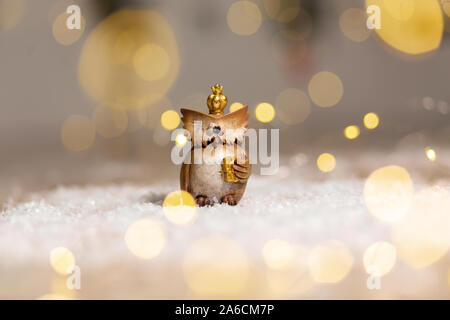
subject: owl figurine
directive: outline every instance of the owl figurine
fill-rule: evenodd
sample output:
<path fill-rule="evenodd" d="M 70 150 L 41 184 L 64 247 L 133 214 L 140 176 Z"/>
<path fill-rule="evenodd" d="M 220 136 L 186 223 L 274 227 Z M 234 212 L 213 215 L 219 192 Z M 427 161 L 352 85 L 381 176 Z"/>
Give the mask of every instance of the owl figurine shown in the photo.
<path fill-rule="evenodd" d="M 212 94 L 207 97 L 208 114 L 185 108 L 181 108 L 183 126 L 189 133 L 192 146 L 181 168 L 180 179 L 180 187 L 191 194 L 199 206 L 211 206 L 215 203 L 226 203 L 230 205 L 236 205 L 243 196 L 251 170 L 248 154 L 242 145 L 247 128 L 249 115 L 248 105 L 225 115 L 223 111 L 227 104 L 227 97 L 222 93 L 223 87 L 217 84 L 212 87 Z"/>

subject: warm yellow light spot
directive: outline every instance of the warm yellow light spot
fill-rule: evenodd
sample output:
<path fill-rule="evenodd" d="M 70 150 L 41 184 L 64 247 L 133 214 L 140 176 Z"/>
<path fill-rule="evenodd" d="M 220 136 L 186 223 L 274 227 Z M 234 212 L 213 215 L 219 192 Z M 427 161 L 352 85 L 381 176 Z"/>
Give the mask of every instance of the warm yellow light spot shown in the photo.
<path fill-rule="evenodd" d="M 372 112 L 370 113 L 368 113 L 364 116 L 363 121 L 366 128 L 372 130 L 370 129 L 375 129 L 379 124 L 379 118 L 377 114 Z"/>
<path fill-rule="evenodd" d="M 325 172 L 330 172 L 335 169 L 336 164 L 336 160 L 334 156 L 332 154 L 328 153 L 322 153 L 317 159 L 317 166 L 320 171 Z"/>
<path fill-rule="evenodd" d="M 349 8 L 343 12 L 340 16 L 339 21 L 339 25 L 341 30 L 347 38 L 355 42 L 361 42 L 367 39 L 370 34 L 370 30 L 366 27 L 367 15 L 363 10 L 355 8 Z"/>
<path fill-rule="evenodd" d="M 0 30 L 6 30 L 12 28 L 18 24 L 24 15 L 25 9 L 25 0 L 0 0 Z"/>
<path fill-rule="evenodd" d="M 425 152 L 426 152 L 426 157 L 432 162 L 434 162 L 436 159 L 436 154 L 435 150 L 431 148 L 427 148 Z"/>
<path fill-rule="evenodd" d="M 308 258 L 309 272 L 314 281 L 321 283 L 337 283 L 343 280 L 350 272 L 354 261 L 352 254 L 344 244 L 335 240 L 331 240 L 327 242 L 317 246 L 313 249 Z"/>
<path fill-rule="evenodd" d="M 143 218 L 136 221 L 128 227 L 125 236 L 125 242 L 130 252 L 139 258 L 144 259 L 152 259 L 159 255 L 166 243 L 166 231 L 159 223 L 150 218 Z"/>
<path fill-rule="evenodd" d="M 384 42 L 395 49 L 408 54 L 422 54 L 437 49 L 440 45 L 444 29 L 444 23 L 441 8 L 438 0 L 366 0 L 366 6 L 376 5 L 380 8 L 381 18 L 381 29 L 374 29 Z"/>
<path fill-rule="evenodd" d="M 164 112 L 163 112 L 161 116 L 161 125 L 167 130 L 172 130 L 178 127 L 180 120 L 179 114 L 176 111 L 172 110 L 168 110 Z"/>
<path fill-rule="evenodd" d="M 131 58 L 132 54 L 136 47 L 136 40 L 133 33 L 129 31 L 124 31 L 118 35 L 115 41 L 112 53 L 112 59 L 114 63 L 121 64 L 126 64 L 129 60 Z"/>
<path fill-rule="evenodd" d="M 365 184 L 364 191 L 364 200 L 369 212 L 382 221 L 389 222 L 395 221 L 404 215 L 410 207 L 412 202 L 414 189 L 412 180 L 407 170 L 398 166 L 387 166 L 376 170 L 370 174 Z"/>
<path fill-rule="evenodd" d="M 81 15 L 81 29 L 69 29 L 66 24 L 68 19 L 72 14 L 64 12 L 58 15 L 53 24 L 52 29 L 53 36 L 56 41 L 62 45 L 68 46 L 74 43 L 79 40 L 83 33 L 85 29 L 86 23 L 85 18 Z"/>
<path fill-rule="evenodd" d="M 235 102 L 230 105 L 229 112 L 231 113 L 240 109 L 244 107 L 245 106 L 241 103 L 239 102 Z"/>
<path fill-rule="evenodd" d="M 263 0 L 263 4 L 267 14 L 272 19 L 276 17 L 280 9 L 280 0 Z"/>
<path fill-rule="evenodd" d="M 95 125 L 97 132 L 104 137 L 109 138 L 118 137 L 126 131 L 128 120 L 127 112 L 120 109 L 116 109 L 108 107 L 99 106 L 95 110 L 92 117 Z"/>
<path fill-rule="evenodd" d="M 265 103 L 261 103 L 256 107 L 255 111 L 255 115 L 258 121 L 265 123 L 269 122 L 273 120 L 275 116 L 275 110 L 273 106 L 269 103 L 263 102 Z"/>
<path fill-rule="evenodd" d="M 450 194 L 447 189 L 437 186 L 424 189 L 415 194 L 410 210 L 392 229 L 392 240 L 396 247 L 400 259 L 413 268 L 424 268 L 438 261 L 446 255 L 448 251 L 450 243 L 450 214 Z"/>
<path fill-rule="evenodd" d="M 363 258 L 363 262 L 365 269 L 368 274 L 379 276 L 383 276 L 389 273 L 395 265 L 397 256 L 395 247 L 391 243 L 387 242 L 376 242 L 367 248 L 364 254 Z"/>
<path fill-rule="evenodd" d="M 227 22 L 229 27 L 231 31 L 239 35 L 249 35 L 253 34 L 258 30 L 261 25 L 262 21 L 262 16 L 260 11 L 257 5 L 250 1 L 237 1 L 232 4 L 228 10 L 227 17 Z"/>
<path fill-rule="evenodd" d="M 75 265 L 75 257 L 73 253 L 68 249 L 64 247 L 57 247 L 52 249 L 49 257 L 50 263 L 55 272 L 60 273 L 58 274 L 65 275 L 70 274 L 71 270 Z"/>
<path fill-rule="evenodd" d="M 186 136 L 183 134 L 181 133 L 177 135 L 175 139 L 175 142 L 178 147 L 181 147 L 185 146 L 188 140 Z"/>
<path fill-rule="evenodd" d="M 354 125 L 353 125 L 346 127 L 344 130 L 344 134 L 347 139 L 353 139 L 357 138 L 360 134 L 360 130 L 358 126 Z"/>
<path fill-rule="evenodd" d="M 211 236 L 197 241 L 188 249 L 185 255 L 183 263 L 183 268 L 185 280 L 191 290 L 198 294 L 213 297 L 234 297 L 245 289 L 249 275 L 249 265 L 247 257 L 245 253 L 236 242 L 221 236 Z"/>
<path fill-rule="evenodd" d="M 115 12 L 100 22 L 89 35 L 83 45 L 78 68 L 80 86 L 100 105 L 112 106 L 116 109 L 130 110 L 145 108 L 162 99 L 171 87 L 177 76 L 179 68 L 179 59 L 177 43 L 171 27 L 163 15 L 153 10 L 140 10 L 123 9 Z"/>
<path fill-rule="evenodd" d="M 73 115 L 65 120 L 61 128 L 61 137 L 63 145 L 69 150 L 74 151 L 80 151 L 85 150 L 92 146 L 94 142 L 95 138 L 95 127 L 92 121 L 88 117 L 80 115 Z"/>
<path fill-rule="evenodd" d="M 344 89 L 342 82 L 339 77 L 335 74 L 331 72 L 322 71 L 314 75 L 311 79 L 308 86 L 308 90 L 312 101 L 317 105 L 321 107 L 330 107 L 336 105 L 341 99 L 343 95 Z"/>
<path fill-rule="evenodd" d="M 293 262 L 294 258 L 294 251 L 292 247 L 288 242 L 278 239 L 274 239 L 267 242 L 264 246 L 262 252 L 263 257 L 266 264 L 269 268 L 276 270 L 282 270 L 287 268 L 291 266 Z"/>
<path fill-rule="evenodd" d="M 146 81 L 153 81 L 158 80 L 166 76 L 170 68 L 170 59 L 165 49 L 155 44 L 150 43 L 144 45 L 138 49 L 135 53 L 133 57 L 133 65 L 136 72 L 138 76 L 142 79 Z"/>
<path fill-rule="evenodd" d="M 196 203 L 194 199 L 191 194 L 185 191 L 182 190 L 173 192 L 167 195 L 163 203 L 163 207 L 164 213 L 167 219 L 171 222 L 177 225 L 185 225 L 189 224 L 193 222 L 197 216 Z"/>
<path fill-rule="evenodd" d="M 409 20 L 412 16 L 414 12 L 417 0 L 388 0 L 383 0 L 383 4 L 384 4 L 389 14 L 396 19 L 404 21 Z M 422 0 L 418 0 L 419 1 L 424 1 Z"/>
<path fill-rule="evenodd" d="M 307 94 L 300 90 L 294 88 L 290 88 L 281 92 L 277 97 L 275 105 L 277 109 L 277 115 L 285 124 L 292 125 L 300 123 L 306 120 L 310 113 L 310 102 Z"/>

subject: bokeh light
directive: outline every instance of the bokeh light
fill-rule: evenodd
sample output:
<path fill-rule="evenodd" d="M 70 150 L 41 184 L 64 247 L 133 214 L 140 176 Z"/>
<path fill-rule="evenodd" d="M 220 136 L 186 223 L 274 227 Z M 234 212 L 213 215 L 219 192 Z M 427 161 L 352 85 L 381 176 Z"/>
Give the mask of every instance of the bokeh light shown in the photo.
<path fill-rule="evenodd" d="M 72 290 L 68 288 L 67 283 L 67 277 L 57 275 L 59 276 L 53 276 L 51 283 L 51 290 L 52 294 L 56 295 L 61 296 L 67 299 L 75 299 L 77 296 L 77 290 Z"/>
<path fill-rule="evenodd" d="M 135 53 L 133 57 L 133 64 L 135 71 L 140 78 L 146 81 L 154 81 L 162 79 L 166 76 L 170 69 L 170 58 L 168 54 L 165 49 L 159 46 L 152 43 L 147 43 L 140 47 Z"/>
<path fill-rule="evenodd" d="M 16 26 L 20 22 L 24 15 L 26 6 L 25 4 L 25 0 L 0 0 L 0 30 L 5 30 L 10 29 Z"/>
<path fill-rule="evenodd" d="M 38 298 L 38 300 L 71 300 L 68 297 L 60 294 L 47 294 Z"/>
<path fill-rule="evenodd" d="M 372 112 L 371 112 L 369 113 L 368 113 L 364 116 L 363 121 L 366 128 L 370 130 L 375 129 L 379 124 L 379 118 L 377 114 Z"/>
<path fill-rule="evenodd" d="M 432 162 L 434 162 L 436 159 L 436 153 L 434 149 L 430 148 L 426 148 L 425 153 L 427 158 Z"/>
<path fill-rule="evenodd" d="M 437 49 L 440 45 L 444 28 L 444 23 L 440 5 L 438 0 L 366 0 L 366 6 L 376 5 L 380 8 L 381 16 L 381 29 L 374 29 L 383 41 L 395 49 L 407 54 L 422 54 Z"/>
<path fill-rule="evenodd" d="M 319 283 L 337 283 L 343 280 L 350 272 L 353 265 L 354 259 L 351 252 L 349 250 L 342 242 L 335 240 L 330 240 L 315 247 L 314 247 L 308 258 L 309 271 L 312 278 Z"/>
<path fill-rule="evenodd" d="M 274 239 L 267 241 L 262 250 L 262 254 L 265 262 L 268 267 L 275 270 L 281 270 L 289 268 L 293 264 L 294 260 L 294 251 L 292 247 L 288 242 L 278 239 Z"/>
<path fill-rule="evenodd" d="M 231 113 L 240 109 L 244 107 L 245 106 L 241 103 L 239 102 L 235 102 L 230 105 L 229 112 Z"/>
<path fill-rule="evenodd" d="M 85 30 L 86 24 L 85 18 L 81 15 L 81 29 L 69 29 L 66 24 L 68 18 L 72 15 L 64 12 L 57 16 L 53 24 L 52 29 L 52 33 L 54 38 L 59 44 L 67 46 L 72 44 L 79 40 Z"/>
<path fill-rule="evenodd" d="M 94 110 L 92 118 L 94 122 L 96 130 L 99 134 L 106 138 L 118 137 L 126 131 L 128 122 L 128 116 L 125 110 L 109 108 L 103 106 L 99 106 Z"/>
<path fill-rule="evenodd" d="M 167 239 L 166 230 L 157 222 L 150 218 L 143 218 L 136 221 L 129 226 L 124 237 L 126 244 L 131 253 L 132 253 L 139 258 L 144 259 L 152 259 L 159 255 L 165 246 Z"/>
<path fill-rule="evenodd" d="M 275 103 L 276 108 L 278 117 L 285 123 L 289 125 L 292 125 L 300 123 L 306 120 L 310 113 L 310 102 L 308 96 L 302 91 L 294 88 L 290 88 L 281 92 L 278 96 Z"/>
<path fill-rule="evenodd" d="M 180 190 L 169 193 L 165 198 L 163 203 L 163 207 L 164 213 L 167 219 L 174 224 L 179 225 L 186 225 L 192 223 L 196 219 L 197 215 L 196 204 L 195 200 L 190 193 Z"/>
<path fill-rule="evenodd" d="M 367 39 L 370 35 L 370 31 L 366 25 L 367 15 L 363 10 L 356 8 L 349 8 L 343 12 L 340 16 L 339 21 L 339 25 L 341 30 L 346 37 L 355 42 L 361 42 Z"/>
<path fill-rule="evenodd" d="M 314 75 L 311 79 L 308 86 L 308 90 L 312 101 L 317 105 L 321 107 L 330 107 L 336 105 L 340 101 L 342 97 L 344 92 L 344 88 L 342 82 L 338 76 L 331 72 L 323 71 Z"/>
<path fill-rule="evenodd" d="M 321 153 L 317 159 L 317 166 L 320 171 L 325 172 L 329 172 L 333 171 L 336 165 L 336 161 L 335 156 L 329 153 Z"/>
<path fill-rule="evenodd" d="M 296 19 L 299 14 L 301 10 L 300 8 L 296 6 L 297 7 L 290 7 L 283 9 L 280 13 L 278 17 L 278 21 L 282 23 L 288 23 Z"/>
<path fill-rule="evenodd" d="M 344 130 L 344 134 L 346 138 L 351 140 L 352 139 L 356 139 L 360 134 L 360 130 L 358 126 L 354 125 L 349 125 L 351 126 L 347 126 Z"/>
<path fill-rule="evenodd" d="M 387 274 L 392 270 L 395 265 L 397 255 L 395 247 L 389 242 L 376 242 L 370 246 L 365 250 L 363 258 L 363 262 L 365 269 L 368 274 L 379 276 L 383 276 Z"/>
<path fill-rule="evenodd" d="M 392 240 L 397 249 L 398 255 L 401 260 L 413 268 L 424 268 L 438 261 L 447 254 L 450 243 L 450 193 L 444 188 L 437 186 L 426 188 L 416 193 L 410 211 L 397 223 L 392 227 Z"/>
<path fill-rule="evenodd" d="M 175 139 L 175 142 L 178 147 L 181 147 L 185 146 L 188 140 L 186 136 L 183 134 L 181 133 L 177 135 Z"/>
<path fill-rule="evenodd" d="M 95 131 L 96 131 L 94 123 L 87 117 L 82 115 L 72 115 L 65 120 L 61 128 L 61 137 L 63 145 L 69 150 L 74 151 L 82 151 L 87 149 L 92 146 L 95 140 Z"/>
<path fill-rule="evenodd" d="M 258 104 L 256 108 L 255 109 L 255 115 L 258 121 L 265 123 L 269 122 L 273 120 L 275 116 L 275 110 L 273 106 L 269 103 L 265 102 Z"/>
<path fill-rule="evenodd" d="M 183 263 L 183 268 L 185 280 L 191 290 L 198 295 L 214 297 L 234 297 L 245 289 L 248 281 L 249 273 L 249 266 L 248 259 L 245 253 L 238 244 L 231 240 L 222 236 L 210 236 L 196 241 L 188 250 L 185 255 Z"/>
<path fill-rule="evenodd" d="M 364 200 L 369 212 L 382 221 L 387 222 L 391 222 L 399 219 L 408 211 L 412 203 L 414 188 L 412 180 L 407 170 L 399 166 L 392 165 L 383 167 L 372 172 L 366 181 L 364 188 Z"/>
<path fill-rule="evenodd" d="M 173 130 L 173 129 L 177 128 L 180 123 L 180 117 L 178 113 L 174 110 L 168 110 L 164 112 L 163 112 L 161 116 L 161 125 L 167 130 Z"/>
<path fill-rule="evenodd" d="M 82 87 L 91 97 L 100 104 L 118 109 L 137 109 L 144 108 L 162 99 L 171 87 L 178 74 L 179 66 L 179 60 L 177 42 L 170 26 L 164 16 L 157 11 L 147 10 L 120 10 L 109 16 L 97 25 L 85 41 L 79 62 L 79 80 Z"/>
<path fill-rule="evenodd" d="M 237 1 L 232 3 L 228 10 L 227 17 L 227 21 L 228 25 L 232 32 L 238 35 L 251 35 L 255 33 L 260 27 L 262 22 L 262 16 L 259 7 L 254 3 L 250 1 Z"/>
<path fill-rule="evenodd" d="M 50 264 L 56 273 L 63 275 L 66 275 L 70 273 L 72 267 L 74 267 L 76 263 L 74 254 L 67 248 L 63 247 L 57 247 L 52 249 L 49 256 Z"/>

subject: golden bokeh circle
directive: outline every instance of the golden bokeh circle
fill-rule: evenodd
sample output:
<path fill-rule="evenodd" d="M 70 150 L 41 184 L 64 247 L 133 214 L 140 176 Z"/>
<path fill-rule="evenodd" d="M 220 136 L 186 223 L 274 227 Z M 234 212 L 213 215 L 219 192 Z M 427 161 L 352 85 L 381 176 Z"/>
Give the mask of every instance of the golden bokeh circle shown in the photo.
<path fill-rule="evenodd" d="M 75 265 L 76 263 L 74 254 L 67 248 L 63 247 L 57 247 L 52 249 L 49 256 L 50 264 L 56 273 L 63 275 L 70 274 L 71 270 Z"/>
<path fill-rule="evenodd" d="M 329 153 L 322 153 L 317 159 L 317 166 L 320 171 L 325 172 L 330 172 L 334 170 L 336 165 L 336 161 L 335 156 Z"/>
<path fill-rule="evenodd" d="M 379 118 L 377 114 L 372 112 L 371 112 L 369 113 L 368 113 L 364 116 L 363 121 L 366 128 L 370 130 L 375 129 L 379 124 Z"/>
<path fill-rule="evenodd" d="M 436 49 L 440 46 L 444 29 L 444 23 L 442 11 L 438 0 L 366 0 L 366 6 L 376 5 L 380 8 L 381 20 L 381 28 L 375 30 L 377 35 L 387 44 L 391 47 L 403 53 L 415 55 L 432 51 Z"/>
<path fill-rule="evenodd" d="M 180 190 L 169 193 L 165 198 L 163 203 L 163 207 L 164 213 L 167 219 L 172 223 L 178 225 L 187 225 L 192 223 L 196 219 L 197 215 L 196 204 L 195 200 L 190 193 Z"/>
<path fill-rule="evenodd" d="M 244 107 L 245 106 L 241 103 L 239 102 L 235 102 L 230 105 L 229 112 L 231 113 L 240 109 Z"/>
<path fill-rule="evenodd" d="M 258 104 L 254 111 L 256 119 L 259 121 L 263 123 L 267 123 L 273 120 L 275 116 L 275 110 L 273 106 L 269 103 L 265 102 Z"/>
<path fill-rule="evenodd" d="M 171 87 L 177 76 L 179 68 L 179 57 L 177 43 L 171 27 L 163 15 L 157 11 L 149 10 L 120 10 L 109 16 L 97 25 L 87 38 L 84 44 L 79 62 L 79 81 L 83 89 L 96 101 L 100 104 L 119 109 L 138 109 L 147 107 L 162 99 Z"/>
<path fill-rule="evenodd" d="M 356 139 L 360 134 L 360 130 L 358 126 L 354 125 L 349 125 L 351 126 L 347 126 L 344 130 L 344 134 L 346 138 L 352 140 L 352 139 Z"/>
<path fill-rule="evenodd" d="M 91 147 L 95 140 L 95 131 L 96 131 L 94 123 L 88 117 L 81 115 L 72 115 L 67 118 L 62 125 L 61 130 L 61 139 L 63 144 L 68 150 L 75 151 L 82 151 L 87 149 Z"/>
<path fill-rule="evenodd" d="M 179 114 L 174 110 L 168 110 L 164 112 L 163 112 L 161 116 L 161 124 L 165 130 L 173 130 L 178 127 L 179 124 L 181 119 L 180 118 Z"/>
<path fill-rule="evenodd" d="M 397 256 L 396 249 L 391 243 L 387 242 L 376 242 L 367 248 L 364 253 L 363 258 L 363 262 L 365 269 L 368 274 L 379 276 L 383 276 L 387 274 L 392 270 L 395 265 Z"/>
<path fill-rule="evenodd" d="M 397 220 L 403 216 L 410 208 L 413 198 L 414 188 L 412 180 L 407 170 L 399 166 L 392 165 L 383 167 L 372 172 L 367 179 L 364 188 L 364 200 L 369 212 L 382 221 L 387 222 L 392 222 Z"/>
<path fill-rule="evenodd" d="M 136 221 L 129 226 L 126 232 L 124 239 L 127 246 L 131 253 L 132 253 L 139 258 L 147 260 L 157 257 L 165 246 L 167 239 L 166 230 L 157 222 L 150 218 L 143 218 Z"/>
<path fill-rule="evenodd" d="M 418 269 L 427 267 L 440 260 L 447 254 L 450 244 L 450 235 L 449 231 L 450 223 L 450 194 L 448 190 L 439 186 L 434 187 L 428 187 L 416 193 L 409 211 L 399 222 L 393 225 L 392 232 L 392 240 L 396 247 L 400 259 L 408 265 L 414 268 Z"/>
<path fill-rule="evenodd" d="M 133 65 L 136 72 L 138 76 L 142 79 L 146 81 L 155 81 L 164 78 L 170 69 L 170 58 L 168 54 L 165 49 L 157 45 L 151 43 L 147 43 L 139 48 L 135 53 L 133 57 Z"/>
<path fill-rule="evenodd" d="M 232 3 L 228 10 L 227 17 L 227 22 L 229 27 L 232 32 L 238 35 L 246 35 L 246 36 L 254 34 L 260 27 L 262 22 L 262 16 L 259 8 L 254 2 L 250 1 L 237 1 Z"/>
<path fill-rule="evenodd" d="M 309 82 L 308 89 L 311 100 L 317 105 L 321 107 L 330 107 L 336 105 L 340 101 L 342 97 L 344 92 L 344 88 L 341 80 L 335 73 L 323 71 L 314 75 Z"/>

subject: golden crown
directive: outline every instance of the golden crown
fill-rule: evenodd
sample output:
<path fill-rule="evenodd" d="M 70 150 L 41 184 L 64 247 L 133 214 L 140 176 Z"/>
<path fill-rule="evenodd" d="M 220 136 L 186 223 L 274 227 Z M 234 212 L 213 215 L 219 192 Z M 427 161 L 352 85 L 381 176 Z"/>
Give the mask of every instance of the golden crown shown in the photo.
<path fill-rule="evenodd" d="M 208 96 L 207 101 L 207 105 L 209 109 L 209 113 L 212 114 L 223 114 L 223 110 L 224 110 L 227 104 L 227 96 L 222 93 L 223 87 L 223 86 L 217 84 L 213 86 L 212 85 L 211 89 L 213 93 Z"/>

